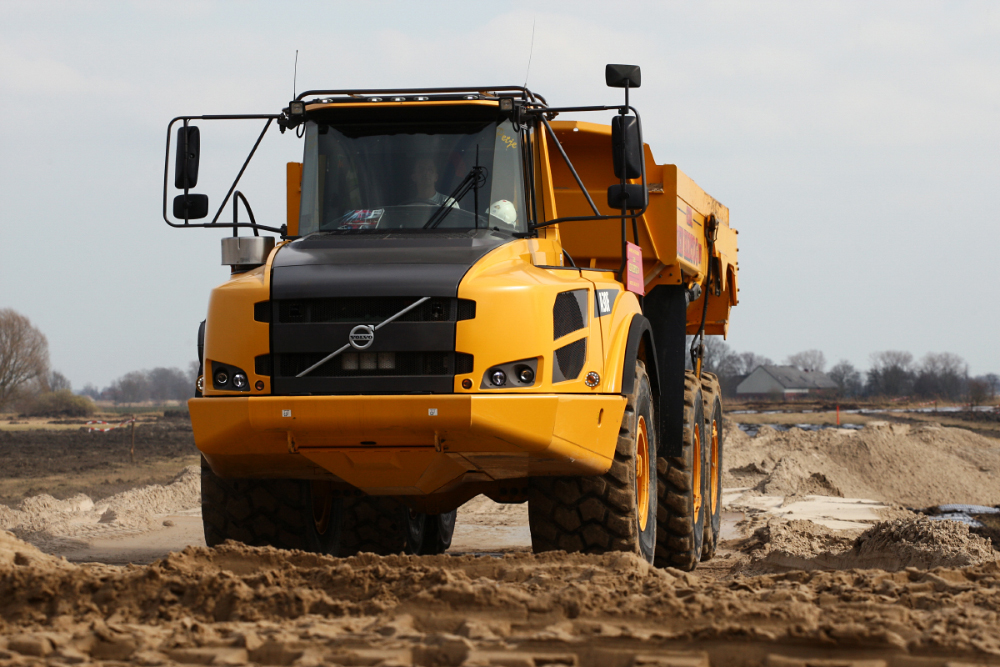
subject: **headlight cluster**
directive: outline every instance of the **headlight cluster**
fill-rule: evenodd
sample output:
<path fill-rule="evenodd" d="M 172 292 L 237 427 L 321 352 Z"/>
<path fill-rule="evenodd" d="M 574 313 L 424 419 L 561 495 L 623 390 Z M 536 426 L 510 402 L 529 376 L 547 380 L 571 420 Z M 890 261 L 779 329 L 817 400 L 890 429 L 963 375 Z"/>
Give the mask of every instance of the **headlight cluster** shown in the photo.
<path fill-rule="evenodd" d="M 480 389 L 489 389 L 518 388 L 531 386 L 535 384 L 537 370 L 538 358 L 531 358 L 493 366 L 485 372 Z"/>
<path fill-rule="evenodd" d="M 211 362 L 212 368 L 212 376 L 213 389 L 220 390 L 248 392 L 250 388 L 247 374 L 241 369 L 234 366 L 213 361 Z"/>

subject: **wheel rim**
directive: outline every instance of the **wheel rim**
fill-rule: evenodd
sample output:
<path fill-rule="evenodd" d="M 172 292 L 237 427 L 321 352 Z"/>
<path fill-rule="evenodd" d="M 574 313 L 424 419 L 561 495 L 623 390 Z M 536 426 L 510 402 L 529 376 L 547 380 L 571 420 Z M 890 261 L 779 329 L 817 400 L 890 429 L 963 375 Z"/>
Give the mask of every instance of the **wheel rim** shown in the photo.
<path fill-rule="evenodd" d="M 710 483 L 710 496 L 709 501 L 712 514 L 716 512 L 719 499 L 720 469 L 719 462 L 719 425 L 717 420 L 713 419 L 711 423 L 712 427 L 711 438 L 711 460 Z"/>
<path fill-rule="evenodd" d="M 694 519 L 697 523 L 701 511 L 703 502 L 702 491 L 702 456 L 701 429 L 695 425 L 693 439 L 693 493 Z"/>
<path fill-rule="evenodd" d="M 647 525 L 649 512 L 649 453 L 647 429 L 644 417 L 640 416 L 638 420 L 635 463 L 635 478 L 639 525 L 640 532 L 644 531 Z"/>
<path fill-rule="evenodd" d="M 329 529 L 331 524 L 333 512 L 334 498 L 333 486 L 331 482 L 321 481 L 312 481 L 310 484 L 310 493 L 312 504 L 312 512 L 315 529 L 318 535 L 325 535 Z"/>

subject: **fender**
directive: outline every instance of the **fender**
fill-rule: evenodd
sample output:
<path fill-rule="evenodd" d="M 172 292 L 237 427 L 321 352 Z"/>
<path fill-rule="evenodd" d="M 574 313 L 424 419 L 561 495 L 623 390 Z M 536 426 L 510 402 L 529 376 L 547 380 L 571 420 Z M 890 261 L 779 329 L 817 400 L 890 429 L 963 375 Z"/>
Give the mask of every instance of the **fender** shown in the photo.
<path fill-rule="evenodd" d="M 627 395 L 633 392 L 635 377 L 635 363 L 638 357 L 640 346 L 644 341 L 646 348 L 645 361 L 650 381 L 655 393 L 659 385 L 659 377 L 653 340 L 652 328 L 648 320 L 640 314 L 635 314 L 630 322 L 622 369 L 621 388 L 621 394 Z"/>
<path fill-rule="evenodd" d="M 662 417 L 666 408 L 663 392 L 659 389 L 661 385 L 654 339 L 654 332 L 648 319 L 640 314 L 635 314 L 630 323 L 623 363 L 621 385 L 622 393 L 626 395 L 633 391 L 635 379 L 635 363 L 639 356 L 640 349 L 644 347 L 644 360 L 654 398 L 654 403 L 657 407 L 656 414 L 658 440 L 657 444 L 659 456 L 678 456 L 682 453 L 673 441 L 664 438 L 664 421 Z"/>

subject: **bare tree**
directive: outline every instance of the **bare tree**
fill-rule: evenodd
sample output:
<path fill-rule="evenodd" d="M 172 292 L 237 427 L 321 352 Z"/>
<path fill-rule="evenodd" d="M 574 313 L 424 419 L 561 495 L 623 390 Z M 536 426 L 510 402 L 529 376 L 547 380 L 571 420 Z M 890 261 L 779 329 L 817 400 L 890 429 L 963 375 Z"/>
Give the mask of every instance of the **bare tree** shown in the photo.
<path fill-rule="evenodd" d="M 981 378 L 986 384 L 988 388 L 990 398 L 994 398 L 999 391 L 1000 393 L 1000 375 L 993 373 L 989 373 L 981 377 Z"/>
<path fill-rule="evenodd" d="M 941 398 L 951 400 L 958 400 L 963 397 L 965 393 L 968 371 L 967 363 L 958 355 L 951 353 L 928 353 L 922 358 L 914 383 L 914 393 L 924 398 Z"/>
<path fill-rule="evenodd" d="M 0 309 L 0 409 L 6 406 L 27 383 L 44 378 L 48 370 L 49 362 L 48 342 L 45 336 L 31 324 L 28 318 L 11 309 Z"/>
<path fill-rule="evenodd" d="M 71 382 L 67 377 L 58 371 L 52 370 L 45 376 L 42 389 L 43 388 L 44 391 L 53 392 L 64 390 L 72 390 Z"/>
<path fill-rule="evenodd" d="M 838 385 L 838 392 L 841 397 L 855 397 L 861 394 L 864 386 L 862 380 L 861 374 L 848 360 L 842 360 L 832 367 L 828 374 L 830 378 Z"/>
<path fill-rule="evenodd" d="M 810 349 L 790 355 L 786 358 L 786 365 L 794 366 L 800 370 L 805 371 L 815 371 L 822 372 L 825 368 L 826 363 L 825 356 L 822 351 L 814 349 Z"/>
<path fill-rule="evenodd" d="M 774 365 L 774 362 L 768 357 L 751 352 L 745 352 L 738 355 L 738 359 L 735 365 L 736 374 L 744 376 L 748 375 L 754 371 L 757 367 L 764 365 Z"/>
<path fill-rule="evenodd" d="M 908 352 L 891 350 L 872 353 L 871 358 L 871 367 L 867 373 L 867 390 L 869 394 L 877 396 L 901 396 L 909 394 L 913 387 L 914 375 L 912 370 L 913 356 Z"/>

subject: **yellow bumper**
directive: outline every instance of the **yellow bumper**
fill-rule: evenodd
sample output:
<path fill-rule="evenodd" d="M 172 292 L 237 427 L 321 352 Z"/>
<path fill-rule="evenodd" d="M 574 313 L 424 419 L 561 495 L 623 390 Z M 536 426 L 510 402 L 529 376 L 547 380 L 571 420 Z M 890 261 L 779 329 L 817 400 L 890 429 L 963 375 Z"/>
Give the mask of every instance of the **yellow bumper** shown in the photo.
<path fill-rule="evenodd" d="M 428 494 L 450 490 L 462 484 L 543 475 L 602 475 L 611 466 L 626 399 L 619 395 L 455 395 L 279 397 L 215 397 L 190 399 L 189 404 L 196 444 L 217 474 L 229 477 L 315 477 L 332 475 L 374 496 Z"/>

